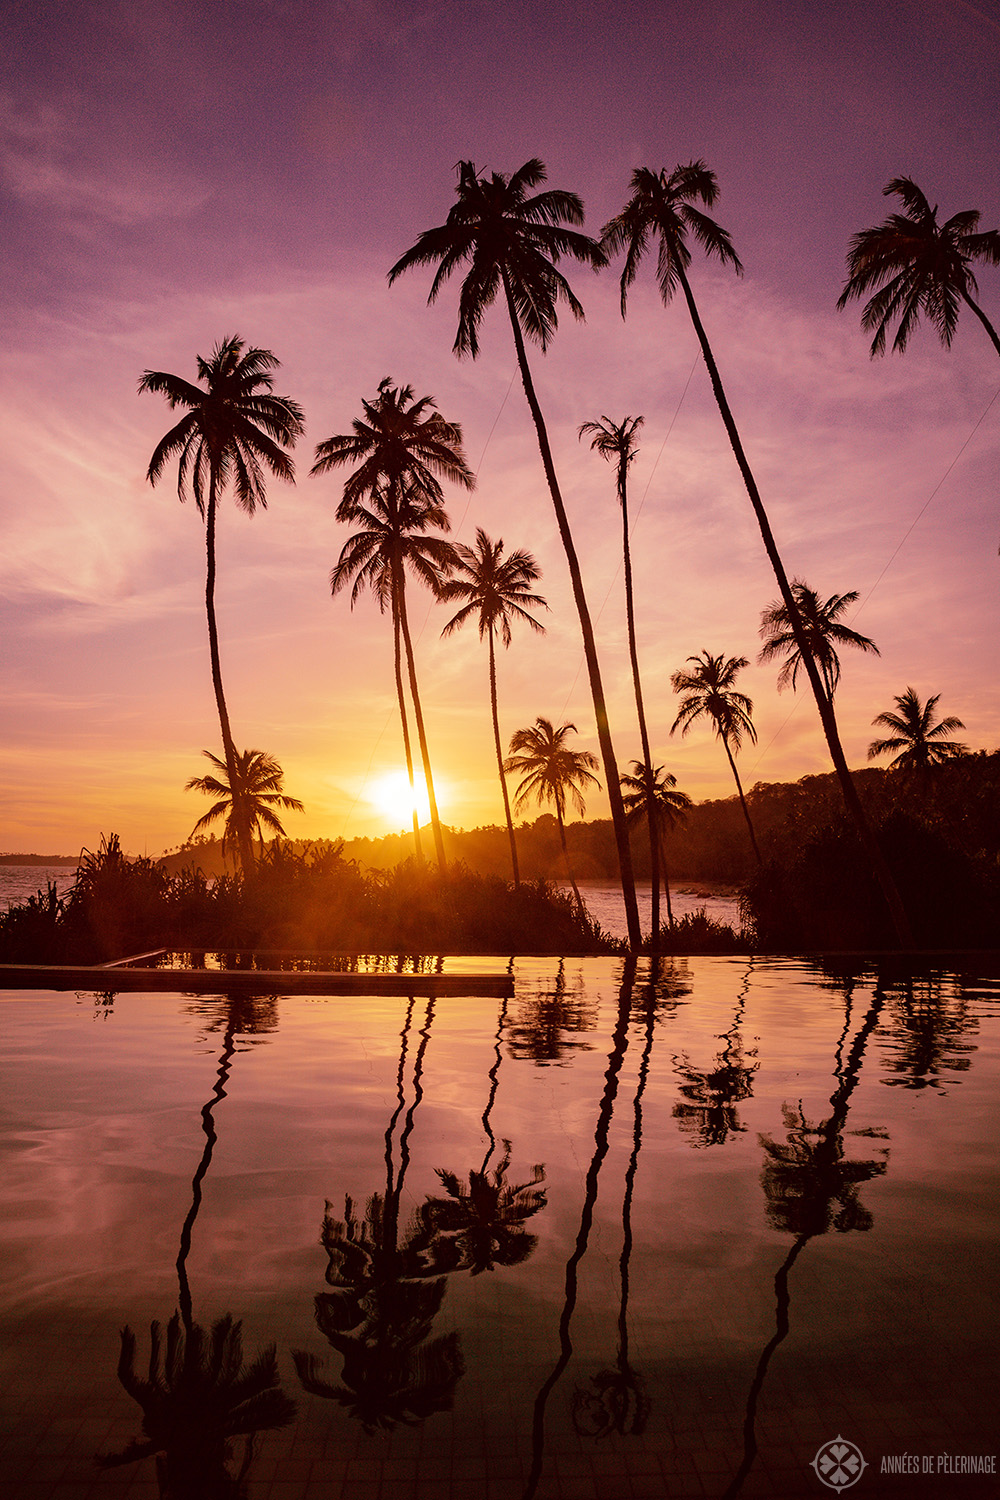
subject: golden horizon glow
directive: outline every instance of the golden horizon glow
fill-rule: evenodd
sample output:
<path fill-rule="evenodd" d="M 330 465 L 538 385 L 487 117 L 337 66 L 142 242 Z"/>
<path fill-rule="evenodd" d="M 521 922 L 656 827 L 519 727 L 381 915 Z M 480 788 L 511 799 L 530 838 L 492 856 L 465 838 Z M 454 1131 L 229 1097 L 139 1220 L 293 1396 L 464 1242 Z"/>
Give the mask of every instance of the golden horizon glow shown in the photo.
<path fill-rule="evenodd" d="M 414 805 L 421 827 L 430 820 L 430 809 L 425 780 L 422 774 L 414 771 L 414 784 L 412 792 L 405 769 L 382 774 L 371 786 L 366 795 L 366 800 L 378 809 L 388 823 L 392 823 L 391 832 L 411 831 Z M 446 785 L 438 784 L 435 777 L 435 791 L 439 812 L 443 811 L 448 796 Z"/>

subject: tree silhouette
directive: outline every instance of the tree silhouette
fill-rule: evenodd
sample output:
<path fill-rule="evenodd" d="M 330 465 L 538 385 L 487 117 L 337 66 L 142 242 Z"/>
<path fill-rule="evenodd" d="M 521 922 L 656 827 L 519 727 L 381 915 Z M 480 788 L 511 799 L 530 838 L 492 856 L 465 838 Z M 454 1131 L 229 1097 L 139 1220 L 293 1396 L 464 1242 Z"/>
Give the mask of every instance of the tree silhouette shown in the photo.
<path fill-rule="evenodd" d="M 480 638 L 488 639 L 491 707 L 497 763 L 509 840 L 515 887 L 520 884 L 516 843 L 505 776 L 498 716 L 495 652 L 495 636 L 498 630 L 504 647 L 511 645 L 511 619 L 524 619 L 536 632 L 544 633 L 544 627 L 528 610 L 548 606 L 542 597 L 529 591 L 541 574 L 532 554 L 520 549 L 503 558 L 503 540 L 492 541 L 482 528 L 477 528 L 475 549 L 456 543 L 453 575 L 442 588 L 441 597 L 446 601 L 464 600 L 462 606 L 442 630 L 442 635 L 450 634 L 474 616 L 477 620 Z"/>
<path fill-rule="evenodd" d="M 470 490 L 476 483 L 463 452 L 461 427 L 443 419 L 430 395 L 415 400 L 412 386 L 395 387 L 389 378 L 382 379 L 374 401 L 362 400 L 363 416 L 352 421 L 353 433 L 336 435 L 318 445 L 311 474 L 319 475 L 352 462 L 357 465 L 346 481 L 336 515 L 340 522 L 364 521 L 370 533 L 387 526 L 385 555 L 375 564 L 367 582 L 382 578 L 376 592 L 383 609 L 388 601 L 393 609 L 394 628 L 403 631 L 414 711 L 428 795 L 437 860 L 442 871 L 447 866 L 414 667 L 403 593 L 403 559 L 398 540 L 406 530 L 423 530 L 431 524 L 446 532 L 450 528 L 443 506 L 442 478 Z M 434 564 L 429 571 L 411 555 L 406 560 L 435 591 L 446 566 L 446 544 L 439 540 L 436 555 L 425 546 L 421 556 Z M 397 684 L 405 742 L 408 736 L 403 713 L 397 641 L 396 660 Z M 359 562 L 342 573 L 343 580 L 362 567 L 366 544 L 358 544 Z M 346 560 L 344 552 L 330 579 L 334 594 L 342 584 L 337 579 Z M 408 773 L 413 787 L 412 759 L 407 747 Z M 419 839 L 414 811 L 415 839 Z"/>
<path fill-rule="evenodd" d="M 862 313 L 862 328 L 874 334 L 870 355 L 884 354 L 889 325 L 898 322 L 892 349 L 902 354 L 922 314 L 928 318 L 945 347 L 950 347 L 956 329 L 960 303 L 964 302 L 980 320 L 999 355 L 1000 338 L 973 295 L 979 291 L 972 262 L 1000 265 L 1000 231 L 977 232 L 980 214 L 976 209 L 959 212 L 941 225 L 924 194 L 908 176 L 889 181 L 882 194 L 900 198 L 905 212 L 890 214 L 883 223 L 857 233 L 850 242 L 847 258 L 848 279 L 836 306 L 842 310 L 852 301 L 871 295 Z"/>
<path fill-rule="evenodd" d="M 873 741 L 868 748 L 868 760 L 895 753 L 890 767 L 901 771 L 926 775 L 930 767 L 969 753 L 969 746 L 942 737 L 966 726 L 956 716 L 949 716 L 934 723 L 935 711 L 941 695 L 931 695 L 922 706 L 917 693 L 909 686 L 904 693 L 895 697 L 896 712 L 886 711 L 876 716 L 871 723 L 893 731 L 888 737 Z"/>
<path fill-rule="evenodd" d="M 620 777 L 627 819 L 630 824 L 645 820 L 650 831 L 652 900 L 652 948 L 656 950 L 659 934 L 659 892 L 661 877 L 665 893 L 669 928 L 674 927 L 668 877 L 662 846 L 663 827 L 671 828 L 685 816 L 692 803 L 689 795 L 676 790 L 676 777 L 662 767 L 636 760 L 631 763 L 633 771 Z"/>
<path fill-rule="evenodd" d="M 189 778 L 184 790 L 198 790 L 219 800 L 194 824 L 189 839 L 219 819 L 224 819 L 223 849 L 235 842 L 234 808 L 238 801 L 242 803 L 250 832 L 256 832 L 263 852 L 264 830 L 283 836 L 286 832 L 274 808 L 304 812 L 302 801 L 282 793 L 284 771 L 275 758 L 260 750 L 251 749 L 236 753 L 235 766 L 237 779 L 234 793 L 225 762 L 206 749 L 203 753 L 220 774 Z"/>
<path fill-rule="evenodd" d="M 911 945 L 912 933 L 896 885 L 861 804 L 846 761 L 832 709 L 811 650 L 757 484 L 749 464 L 687 275 L 692 257 L 687 242 L 690 233 L 706 251 L 741 274 L 743 270 L 728 233 L 696 205 L 713 206 L 718 196 L 717 178 L 702 160 L 697 160 L 668 172 L 636 168 L 631 179 L 632 196 L 621 212 L 603 227 L 602 245 L 608 255 L 626 251 L 620 284 L 622 313 L 625 317 L 628 290 L 652 238 L 658 241 L 657 280 L 663 302 L 668 305 L 678 287 L 682 290 L 731 447 L 737 462 L 813 693 L 842 793 L 889 908 L 900 944 Z"/>
<path fill-rule="evenodd" d="M 683 736 L 700 717 L 708 718 L 724 746 L 737 787 L 738 794 L 754 852 L 759 864 L 762 860 L 733 754 L 741 747 L 744 734 L 756 744 L 756 733 L 751 718 L 753 707 L 752 699 L 734 688 L 735 677 L 749 663 L 745 657 L 727 659 L 721 654 L 715 657 L 704 648 L 701 655 L 687 658 L 693 670 L 679 669 L 672 674 L 671 680 L 674 691 L 685 695 L 671 729 L 672 734 L 680 725 Z"/>
<path fill-rule="evenodd" d="M 873 641 L 841 623 L 841 617 L 859 598 L 858 591 L 832 596 L 821 603 L 818 593 L 796 578 L 791 585 L 801 622 L 814 659 L 820 671 L 828 698 L 832 701 L 840 679 L 839 647 L 850 646 L 879 655 L 878 648 Z M 762 613 L 760 631 L 765 643 L 757 657 L 760 664 L 783 660 L 778 679 L 779 692 L 789 685 L 795 690 L 799 669 L 802 665 L 802 655 L 784 601 L 772 602 Z"/>
<path fill-rule="evenodd" d="M 452 273 L 468 262 L 469 268 L 462 283 L 454 353 L 477 357 L 479 327 L 486 312 L 501 295 L 508 311 L 518 364 L 567 561 L 580 623 L 616 842 L 630 946 L 637 949 L 641 942 L 631 857 L 594 634 L 575 547 L 555 469 L 547 432 L 526 356 L 525 336 L 545 351 L 557 327 L 557 303 L 562 298 L 576 318 L 583 320 L 583 308 L 556 264 L 566 255 L 596 268 L 606 259 L 597 241 L 568 226 L 583 224 L 583 206 L 577 194 L 553 189 L 528 195 L 547 178 L 543 162 L 533 157 L 510 175 L 478 176 L 473 161 L 458 164 L 457 197 L 445 224 L 421 233 L 416 244 L 395 263 L 389 273 L 390 284 L 404 272 L 418 266 L 438 264 L 428 299 L 432 303 Z"/>
<path fill-rule="evenodd" d="M 198 376 L 205 388 L 165 372 L 145 370 L 138 391 L 163 394 L 172 409 L 187 408 L 186 415 L 167 433 L 154 450 L 147 471 L 148 482 L 155 485 L 169 459 L 178 456 L 178 496 L 183 502 L 189 489 L 206 524 L 207 566 L 206 600 L 212 676 L 230 787 L 237 785 L 236 755 L 222 680 L 214 598 L 216 571 L 216 507 L 224 489 L 231 485 L 240 508 L 252 516 L 257 506 L 266 507 L 265 470 L 290 483 L 294 478 L 294 466 L 284 447 L 292 447 L 304 429 L 302 410 L 293 400 L 272 395 L 273 371 L 280 363 L 271 351 L 247 347 L 237 335 L 217 343 L 209 361 L 197 356 Z M 244 874 L 253 867 L 250 821 L 238 803 L 234 806 L 236 843 Z"/>
<path fill-rule="evenodd" d="M 565 723 L 557 730 L 548 719 L 539 716 L 533 726 L 517 730 L 511 738 L 504 770 L 523 776 L 515 795 L 515 809 L 520 812 L 533 797 L 542 805 L 549 801 L 553 806 L 568 875 L 579 910 L 585 910 L 570 864 L 564 824 L 567 795 L 581 818 L 586 810 L 581 788 L 599 784 L 592 772 L 598 768 L 597 758 L 588 751 L 572 751 L 567 745 L 568 735 L 577 732 L 575 724 Z"/>

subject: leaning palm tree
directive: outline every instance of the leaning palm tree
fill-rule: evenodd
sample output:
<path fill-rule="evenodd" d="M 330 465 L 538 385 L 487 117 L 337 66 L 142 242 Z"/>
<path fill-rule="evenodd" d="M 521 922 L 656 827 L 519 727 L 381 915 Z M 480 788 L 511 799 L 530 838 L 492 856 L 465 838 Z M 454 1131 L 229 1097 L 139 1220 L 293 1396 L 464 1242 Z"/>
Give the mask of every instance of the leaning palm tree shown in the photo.
<path fill-rule="evenodd" d="M 223 850 L 236 843 L 235 807 L 242 806 L 251 833 L 256 833 L 262 854 L 265 829 L 278 836 L 284 836 L 285 830 L 275 809 L 305 811 L 302 801 L 283 793 L 283 769 L 274 757 L 260 750 L 250 749 L 236 753 L 236 779 L 234 784 L 225 762 L 208 750 L 202 752 L 219 774 L 189 778 L 184 790 L 197 790 L 218 800 L 195 824 L 190 837 L 220 820 L 224 821 Z"/>
<path fill-rule="evenodd" d="M 350 518 L 361 527 L 349 537 L 331 574 L 331 590 L 334 595 L 351 582 L 351 609 L 367 586 L 374 595 L 383 614 L 388 607 L 393 622 L 395 683 L 410 787 L 415 852 L 418 862 L 422 862 L 419 821 L 414 786 L 413 764 L 401 666 L 401 641 L 405 652 L 411 696 L 420 736 L 433 819 L 437 818 L 427 752 L 412 640 L 407 617 L 405 583 L 408 569 L 438 598 L 442 596 L 446 577 L 455 563 L 455 548 L 441 536 L 426 536 L 427 528 L 451 529 L 447 513 L 439 502 L 424 500 L 418 490 L 393 488 L 374 491 L 367 505 L 357 502 L 351 507 Z M 439 863 L 444 869 L 444 856 L 439 822 L 433 822 Z"/>
<path fill-rule="evenodd" d="M 557 327 L 557 301 L 563 299 L 575 317 L 583 319 L 583 308 L 556 264 L 565 255 L 597 268 L 605 262 L 597 241 L 567 226 L 583 224 L 583 207 L 578 195 L 555 189 L 529 195 L 547 177 L 543 163 L 535 157 L 509 176 L 496 172 L 480 178 L 472 161 L 458 163 L 457 197 L 445 224 L 421 233 L 416 244 L 395 263 L 389 273 L 390 284 L 404 272 L 417 266 L 438 264 L 428 299 L 432 303 L 446 281 L 459 266 L 470 265 L 462 284 L 454 353 L 475 358 L 479 351 L 478 330 L 488 308 L 502 295 L 510 320 L 517 360 L 568 565 L 580 622 L 616 842 L 630 944 L 637 949 L 641 942 L 630 850 L 594 634 L 577 555 L 555 469 L 547 432 L 526 356 L 525 336 L 544 352 Z"/>
<path fill-rule="evenodd" d="M 663 303 L 668 304 L 679 287 L 683 292 L 719 410 L 743 480 L 815 698 L 827 743 L 846 805 L 854 821 L 892 916 L 897 935 L 904 946 L 913 941 L 909 923 L 892 875 L 866 817 L 846 762 L 835 718 L 818 668 L 814 661 L 770 523 L 736 425 L 687 274 L 692 258 L 687 240 L 690 233 L 707 252 L 742 275 L 742 266 L 728 232 L 696 205 L 713 206 L 718 196 L 717 178 L 702 160 L 697 160 L 668 172 L 637 167 L 631 178 L 632 196 L 621 212 L 603 227 L 602 246 L 608 255 L 626 250 L 621 280 L 621 311 L 625 317 L 628 290 L 652 238 L 658 241 L 657 279 Z"/>
<path fill-rule="evenodd" d="M 462 606 L 443 629 L 442 635 L 450 634 L 473 616 L 477 619 L 480 639 L 488 639 L 491 705 L 496 755 L 510 846 L 514 884 L 520 884 L 516 844 L 504 769 L 498 715 L 495 652 L 495 636 L 498 630 L 504 647 L 511 645 L 511 619 L 524 619 L 536 632 L 544 633 L 544 628 L 528 609 L 548 606 L 541 596 L 530 592 L 530 586 L 540 577 L 540 568 L 529 552 L 519 549 L 503 559 L 503 540 L 492 541 L 482 528 L 477 528 L 475 550 L 459 543 L 455 547 L 454 575 L 444 586 L 441 597 L 447 601 L 464 600 Z"/>
<path fill-rule="evenodd" d="M 849 646 L 879 655 L 878 648 L 873 641 L 841 623 L 841 617 L 859 598 L 858 591 L 831 596 L 825 602 L 801 580 L 795 579 L 791 584 L 801 622 L 814 659 L 819 668 L 827 695 L 831 703 L 840 679 L 838 647 Z M 802 656 L 783 600 L 773 601 L 762 613 L 760 631 L 765 643 L 757 658 L 761 664 L 783 659 L 777 682 L 779 692 L 789 685 L 795 689 Z"/>
<path fill-rule="evenodd" d="M 504 770 L 523 776 L 515 794 L 515 811 L 521 811 L 533 797 L 540 804 L 551 803 L 554 809 L 560 841 L 569 879 L 579 911 L 585 910 L 570 864 L 564 824 L 567 797 L 582 818 L 585 810 L 582 788 L 599 784 L 593 773 L 599 764 L 595 756 L 587 751 L 574 751 L 567 746 L 568 735 L 577 732 L 574 724 L 566 722 L 557 730 L 547 718 L 538 717 L 533 726 L 517 730 L 511 738 Z"/>
<path fill-rule="evenodd" d="M 871 723 L 893 731 L 889 737 L 871 742 L 868 751 L 869 760 L 885 754 L 895 754 L 890 768 L 906 772 L 925 774 L 930 767 L 969 753 L 968 745 L 942 738 L 947 734 L 966 727 L 956 716 L 949 716 L 934 723 L 935 711 L 941 695 L 931 695 L 922 706 L 917 693 L 908 686 L 904 693 L 895 697 L 896 712 L 887 711 L 878 715 Z"/>
<path fill-rule="evenodd" d="M 840 309 L 871 294 L 862 313 L 862 328 L 874 333 L 871 356 L 884 354 L 889 324 L 898 321 L 892 348 L 902 354 L 922 312 L 928 318 L 946 347 L 950 346 L 956 329 L 960 302 L 964 302 L 981 322 L 999 355 L 1000 337 L 973 296 L 979 290 L 971 264 L 976 261 L 1000 266 L 1000 230 L 978 232 L 979 211 L 961 211 L 939 226 L 936 206 L 932 208 L 921 190 L 908 176 L 890 180 L 882 194 L 900 197 L 905 212 L 892 214 L 881 224 L 854 235 L 847 254 L 848 279 L 836 306 Z"/>
<path fill-rule="evenodd" d="M 674 692 L 685 694 L 670 733 L 681 727 L 683 736 L 699 718 L 709 718 L 717 737 L 722 740 L 737 787 L 738 794 L 756 859 L 763 864 L 733 753 L 740 749 L 744 734 L 752 743 L 756 743 L 756 733 L 751 717 L 753 709 L 752 699 L 734 688 L 736 675 L 749 664 L 745 657 L 726 659 L 722 654 L 714 656 L 704 649 L 700 655 L 687 658 L 692 670 L 679 669 L 670 676 Z"/>
<path fill-rule="evenodd" d="M 206 522 L 207 560 L 206 602 L 213 683 L 230 786 L 237 785 L 236 754 L 222 682 L 214 599 L 216 568 L 215 544 L 217 503 L 227 485 L 231 485 L 241 509 L 251 516 L 258 505 L 266 507 L 265 469 L 284 481 L 294 481 L 294 464 L 284 449 L 293 446 L 304 429 L 302 410 L 292 399 L 272 395 L 273 371 L 280 363 L 271 351 L 246 347 L 243 340 L 234 335 L 217 344 L 209 361 L 197 356 L 198 376 L 204 388 L 170 373 L 145 370 L 138 391 L 164 394 L 171 409 L 186 408 L 186 413 L 158 444 L 148 466 L 147 479 L 155 485 L 169 459 L 178 456 L 178 496 L 183 502 L 190 488 L 200 515 Z M 250 821 L 239 804 L 234 807 L 236 844 L 244 874 L 253 867 Z"/>
<path fill-rule="evenodd" d="M 430 395 L 415 400 L 412 386 L 395 387 L 387 377 L 381 381 L 374 401 L 362 401 L 363 417 L 354 420 L 351 434 L 335 435 L 317 446 L 312 475 L 320 475 L 350 462 L 357 465 L 344 484 L 343 497 L 336 514 L 339 521 L 353 521 L 361 515 L 365 501 L 381 493 L 388 513 L 402 511 L 408 503 L 437 507 L 437 526 L 448 531 L 440 479 L 471 489 L 476 482 L 464 456 L 461 427 L 443 419 Z M 412 649 L 407 645 L 411 689 L 429 803 L 438 864 L 443 871 L 446 861 L 423 720 L 412 667 Z M 399 622 L 408 643 L 402 599 L 402 572 L 397 560 L 390 569 L 391 589 L 396 591 Z M 412 760 L 408 759 L 411 790 L 413 785 Z"/>
<path fill-rule="evenodd" d="M 659 935 L 659 895 L 661 878 L 666 898 L 668 928 L 674 927 L 668 877 L 662 845 L 662 830 L 673 826 L 684 817 L 692 804 L 690 796 L 676 789 L 676 777 L 661 766 L 653 766 L 648 762 L 633 760 L 631 774 L 622 774 L 621 783 L 627 818 L 630 824 L 645 821 L 650 831 L 652 910 L 652 950 L 657 951 Z"/>

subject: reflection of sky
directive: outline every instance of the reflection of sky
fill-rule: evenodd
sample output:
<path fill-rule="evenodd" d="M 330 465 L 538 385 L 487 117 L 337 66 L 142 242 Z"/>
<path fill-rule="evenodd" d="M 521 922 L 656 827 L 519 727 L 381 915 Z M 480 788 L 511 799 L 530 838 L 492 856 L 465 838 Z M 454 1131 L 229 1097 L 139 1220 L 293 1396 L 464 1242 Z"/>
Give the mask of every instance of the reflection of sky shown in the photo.
<path fill-rule="evenodd" d="M 212 7 L 156 1 L 122 10 L 95 4 L 7 17 L 2 37 L 10 81 L 0 99 L 5 237 L 2 451 L 5 845 L 68 852 L 115 826 L 133 850 L 179 842 L 201 812 L 180 790 L 217 737 L 203 620 L 202 542 L 194 509 L 178 506 L 169 477 L 151 492 L 143 472 L 170 412 L 134 388 L 147 366 L 193 376 L 195 355 L 234 330 L 282 358 L 278 387 L 303 403 L 309 424 L 295 491 L 273 484 L 269 511 L 248 523 L 229 502 L 221 512 L 219 608 L 225 678 L 238 742 L 276 753 L 309 814 L 288 828 L 330 837 L 385 830 L 365 791 L 399 762 L 388 629 L 370 604 L 330 603 L 327 576 L 346 534 L 333 520 L 337 481 L 305 479 L 313 443 L 345 428 L 385 373 L 432 394 L 463 428 L 480 488 L 450 504 L 457 537 L 471 542 L 476 524 L 538 555 L 552 612 L 543 641 L 517 639 L 500 664 L 504 734 L 539 715 L 574 720 L 593 747 L 593 723 L 567 581 L 501 313 L 488 316 L 476 365 L 452 359 L 456 288 L 426 310 L 429 275 L 412 274 L 389 293 L 384 272 L 422 229 L 445 218 L 459 158 L 508 172 L 536 153 L 548 163 L 551 184 L 581 192 L 593 231 L 623 204 L 630 169 L 704 157 L 720 177 L 718 213 L 747 267 L 742 282 L 696 259 L 692 279 L 787 564 L 825 594 L 858 588 L 866 602 L 856 624 L 879 643 L 883 657 L 847 661 L 839 700 L 850 761 L 862 763 L 873 719 L 908 683 L 965 721 L 971 745 L 997 745 L 996 579 L 997 361 L 968 312 L 950 354 L 923 330 L 905 357 L 870 363 L 856 312 L 835 313 L 848 236 L 883 217 L 882 185 L 900 172 L 914 176 L 945 216 L 971 205 L 995 227 L 996 21 L 992 7 L 957 0 L 819 9 L 782 0 L 688 6 L 682 28 L 669 6 L 484 4 L 422 6 L 258 0 Z M 754 657 L 759 612 L 775 593 L 682 307 L 660 308 L 644 267 L 622 325 L 614 275 L 569 274 L 588 311 L 585 327 L 564 323 L 537 374 L 598 631 L 620 761 L 637 754 L 617 570 L 618 520 L 610 469 L 575 440 L 581 421 L 644 412 L 643 447 L 633 470 L 637 608 L 654 749 L 695 796 L 729 794 L 724 757 L 705 735 L 671 743 L 670 671 L 701 648 Z M 442 815 L 460 826 L 497 820 L 483 653 L 473 630 L 440 643 L 442 616 L 413 601 L 432 755 L 451 798 Z M 812 710 L 774 692 L 774 672 L 751 668 L 744 680 L 756 703 L 760 748 L 744 753 L 745 780 L 790 778 L 826 768 Z M 997 320 L 996 271 L 984 269 L 982 305 Z"/>

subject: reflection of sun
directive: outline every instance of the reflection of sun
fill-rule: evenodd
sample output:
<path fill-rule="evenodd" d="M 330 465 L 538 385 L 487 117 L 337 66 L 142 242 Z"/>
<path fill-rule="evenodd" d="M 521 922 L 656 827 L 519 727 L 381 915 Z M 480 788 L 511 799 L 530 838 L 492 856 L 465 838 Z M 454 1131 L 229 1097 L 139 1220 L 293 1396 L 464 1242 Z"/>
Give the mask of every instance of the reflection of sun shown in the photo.
<path fill-rule="evenodd" d="M 384 774 L 374 782 L 369 793 L 369 799 L 394 826 L 409 829 L 412 825 L 413 802 L 407 773 L 403 770 Z M 415 794 L 418 817 L 422 826 L 430 819 L 429 806 L 423 776 L 415 772 Z M 435 776 L 435 788 L 439 804 L 441 803 L 441 791 Z"/>

